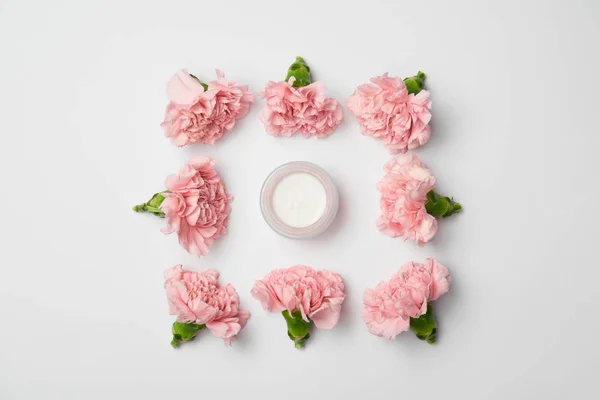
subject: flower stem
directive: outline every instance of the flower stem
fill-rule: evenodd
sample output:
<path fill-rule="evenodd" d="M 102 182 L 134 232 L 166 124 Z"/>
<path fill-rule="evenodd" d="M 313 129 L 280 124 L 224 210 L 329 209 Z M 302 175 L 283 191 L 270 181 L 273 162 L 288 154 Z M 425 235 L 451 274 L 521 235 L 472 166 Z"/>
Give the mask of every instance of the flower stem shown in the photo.
<path fill-rule="evenodd" d="M 424 87 L 424 81 L 426 77 L 426 73 L 419 71 L 416 76 L 405 78 L 404 81 L 409 94 L 418 94 Z"/>
<path fill-rule="evenodd" d="M 310 69 L 302 57 L 296 57 L 296 61 L 289 67 L 285 81 L 287 82 L 293 76 L 295 80 L 292 85 L 294 87 L 300 87 L 307 86 L 311 84 L 311 78 Z"/>
<path fill-rule="evenodd" d="M 286 309 L 282 313 L 286 321 L 288 329 L 288 337 L 294 342 L 297 349 L 301 349 L 304 348 L 306 341 L 310 338 L 310 334 L 312 327 L 312 321 L 306 322 L 302 317 L 300 311 L 294 311 L 291 315 Z"/>
<path fill-rule="evenodd" d="M 172 336 L 174 337 L 170 343 L 173 348 L 178 348 L 182 342 L 182 339 L 180 335 L 176 334 Z"/>
<path fill-rule="evenodd" d="M 442 196 L 432 190 L 427 193 L 427 200 L 425 204 L 426 209 L 428 213 L 436 218 L 445 218 L 450 216 L 461 211 L 462 207 L 460 203 L 456 202 L 450 197 Z"/>
<path fill-rule="evenodd" d="M 136 205 L 131 209 L 136 212 L 148 212 L 160 217 L 165 217 L 165 213 L 161 210 L 160 206 L 165 199 L 162 193 L 171 193 L 168 191 L 164 191 L 159 193 L 154 194 L 148 202 Z"/>
<path fill-rule="evenodd" d="M 437 324 L 436 324 L 434 311 L 431 301 L 427 305 L 427 309 L 426 313 L 422 315 L 418 318 L 410 318 L 410 328 L 416 335 L 419 339 L 427 341 L 430 344 L 435 344 L 437 337 Z"/>

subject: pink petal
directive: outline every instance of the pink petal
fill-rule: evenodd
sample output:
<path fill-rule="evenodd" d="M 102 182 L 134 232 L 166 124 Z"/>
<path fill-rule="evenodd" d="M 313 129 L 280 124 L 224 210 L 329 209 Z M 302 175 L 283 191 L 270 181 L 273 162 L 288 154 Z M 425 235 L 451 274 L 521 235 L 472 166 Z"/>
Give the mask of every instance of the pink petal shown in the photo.
<path fill-rule="evenodd" d="M 180 105 L 187 106 L 195 103 L 204 91 L 204 89 L 200 83 L 195 79 L 184 69 L 180 71 L 171 78 L 167 85 L 167 96 L 171 102 Z"/>
<path fill-rule="evenodd" d="M 341 307 L 336 307 L 336 309 L 327 304 L 325 307 L 317 311 L 313 315 L 309 316 L 317 328 L 326 330 L 331 329 L 338 323 L 340 317 Z"/>

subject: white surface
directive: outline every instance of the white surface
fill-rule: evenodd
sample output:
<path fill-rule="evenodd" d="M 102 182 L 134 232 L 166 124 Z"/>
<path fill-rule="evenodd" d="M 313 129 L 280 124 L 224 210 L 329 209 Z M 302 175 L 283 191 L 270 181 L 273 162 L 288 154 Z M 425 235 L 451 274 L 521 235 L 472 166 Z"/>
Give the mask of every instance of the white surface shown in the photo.
<path fill-rule="evenodd" d="M 0 1 L 0 108 L 3 120 L 1 155 L 3 214 L 0 289 L 0 399 L 376 399 L 564 399 L 597 397 L 596 376 L 600 368 L 598 264 L 600 138 L 598 131 L 600 4 L 596 1 L 397 1 L 334 2 L 230 1 L 210 2 L 38 1 Z M 265 134 L 258 117 L 264 101 L 258 100 L 236 131 L 213 146 L 172 147 L 159 128 L 166 102 L 165 83 L 181 66 L 205 80 L 214 76 L 214 67 L 258 93 L 268 79 L 282 79 L 296 54 L 305 57 L 317 79 L 324 80 L 329 94 L 341 100 L 371 76 L 385 72 L 403 76 L 424 70 L 433 101 L 433 136 L 418 155 L 437 174 L 439 192 L 452 195 L 464 205 L 464 213 L 441 222 L 438 236 L 424 248 L 386 237 L 375 229 L 379 199 L 375 185 L 389 156 L 379 141 L 361 135 L 348 111 L 340 129 L 328 140 L 276 139 Z M 162 188 L 164 179 L 197 154 L 211 155 L 235 198 L 229 232 L 203 260 L 186 254 L 174 237 L 161 234 L 162 220 L 133 213 L 130 208 Z M 407 260 L 423 260 L 432 255 L 451 268 L 452 290 L 438 301 L 439 342 L 432 347 L 407 334 L 390 343 L 369 334 L 360 316 L 363 289 L 387 278 Z M 178 262 L 192 269 L 218 268 L 223 282 L 233 282 L 253 317 L 231 349 L 207 333 L 177 352 L 169 346 L 171 322 L 163 289 L 162 272 Z M 348 297 L 340 323 L 333 331 L 317 332 L 301 353 L 287 339 L 283 317 L 265 313 L 250 295 L 251 284 L 270 270 L 300 263 L 341 272 L 346 282 Z M 308 160 L 324 167 L 337 183 L 342 201 L 337 221 L 325 235 L 307 242 L 280 237 L 262 221 L 258 199 L 262 181 L 274 167 L 290 160 Z"/>
<path fill-rule="evenodd" d="M 277 217 L 284 223 L 289 226 L 296 228 L 307 227 L 318 221 L 323 214 L 327 205 L 327 194 L 323 185 L 317 178 L 310 174 L 306 173 L 293 173 L 282 178 L 274 188 L 272 201 L 273 209 Z"/>

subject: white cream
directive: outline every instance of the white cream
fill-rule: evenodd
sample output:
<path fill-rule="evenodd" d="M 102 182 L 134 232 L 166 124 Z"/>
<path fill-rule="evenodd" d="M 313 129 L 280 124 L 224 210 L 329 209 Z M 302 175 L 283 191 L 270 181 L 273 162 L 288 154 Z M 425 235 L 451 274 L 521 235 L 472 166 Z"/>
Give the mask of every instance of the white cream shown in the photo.
<path fill-rule="evenodd" d="M 273 191 L 272 202 L 273 211 L 278 218 L 285 224 L 294 228 L 302 228 L 307 227 L 317 222 L 323 215 L 327 206 L 327 194 L 325 188 L 319 179 L 311 174 L 302 172 L 296 172 L 284 177 L 278 182 Z"/>

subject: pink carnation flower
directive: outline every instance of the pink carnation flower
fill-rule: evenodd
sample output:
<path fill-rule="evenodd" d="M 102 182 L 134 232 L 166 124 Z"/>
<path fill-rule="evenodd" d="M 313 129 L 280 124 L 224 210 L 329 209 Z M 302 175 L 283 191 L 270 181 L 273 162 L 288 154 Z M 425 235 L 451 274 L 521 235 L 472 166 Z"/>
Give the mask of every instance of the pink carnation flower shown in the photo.
<path fill-rule="evenodd" d="M 430 131 L 429 122 L 431 118 L 430 110 L 431 106 L 430 93 L 426 90 L 422 90 L 417 94 L 409 94 L 402 79 L 397 77 L 389 77 L 387 73 L 382 76 L 375 77 L 370 80 L 375 85 L 367 84 L 360 85 L 347 100 L 347 107 L 355 116 L 359 122 L 362 134 L 383 139 L 385 145 L 391 153 L 404 153 L 408 150 L 414 149 L 426 143 L 430 137 Z"/>
<path fill-rule="evenodd" d="M 164 122 L 160 125 L 164 128 L 165 136 L 170 138 L 173 144 L 180 147 L 195 143 L 212 144 L 233 128 L 236 122 L 248 113 L 250 105 L 254 100 L 253 95 L 248 90 L 248 85 L 241 86 L 232 81 L 225 80 L 222 72 L 217 69 L 217 80 L 209 83 L 206 90 L 199 81 L 191 76 L 186 70 L 182 70 L 172 77 L 167 86 L 167 95 L 170 102 L 166 109 Z"/>
<path fill-rule="evenodd" d="M 399 334 L 410 329 L 410 319 L 419 317 L 427 312 L 428 303 L 437 299 L 448 291 L 451 281 L 450 274 L 446 267 L 434 259 L 427 259 L 426 264 L 408 262 L 388 281 L 380 283 L 375 290 L 369 289 L 365 291 L 363 299 L 364 305 L 362 316 L 372 334 L 392 340 Z"/>
<path fill-rule="evenodd" d="M 416 305 L 436 300 L 448 291 L 451 281 L 451 277 L 448 269 L 436 260 L 432 258 L 428 258 L 424 264 L 420 263 L 410 262 L 406 263 L 397 274 L 397 278 L 404 283 L 404 285 L 413 289 L 413 299 Z M 422 315 L 427 309 L 421 305 Z"/>
<path fill-rule="evenodd" d="M 403 236 L 405 240 L 410 238 L 420 246 L 431 240 L 437 231 L 437 219 L 428 213 L 425 206 L 427 193 L 435 187 L 436 179 L 415 154 L 398 156 L 386 164 L 385 168 L 386 174 L 377 186 L 381 194 L 380 206 L 381 214 L 377 222 L 378 229 L 388 236 L 393 237 Z"/>
<path fill-rule="evenodd" d="M 183 270 L 180 264 L 165 272 L 165 281 L 164 285 L 168 300 L 170 315 L 176 315 L 178 322 L 205 325 L 213 335 L 224 340 L 226 345 L 230 345 L 240 331 L 246 324 L 250 316 L 249 312 L 239 308 L 239 299 L 235 288 L 230 284 L 221 287 L 218 282 L 219 272 L 211 270 L 200 273 Z"/>
<path fill-rule="evenodd" d="M 160 206 L 165 215 L 167 225 L 162 231 L 168 234 L 177 232 L 180 244 L 190 253 L 196 255 L 205 255 L 215 240 L 227 233 L 232 196 L 228 194 L 220 177 L 213 168 L 215 164 L 214 160 L 208 157 L 200 156 L 189 161 L 178 174 L 169 176 L 166 180 L 165 185 L 169 192 L 163 194 L 165 199 Z"/>
<path fill-rule="evenodd" d="M 305 137 L 315 136 L 321 138 L 329 136 L 336 128 L 342 120 L 343 114 L 341 107 L 335 99 L 327 97 L 322 82 L 315 82 L 307 86 L 296 88 L 292 86 L 295 78 L 291 77 L 288 82 L 283 81 L 277 82 L 268 82 L 264 91 L 258 95 L 266 100 L 266 106 L 262 111 L 260 116 L 267 132 L 274 136 L 284 136 L 289 137 L 298 132 Z"/>
<path fill-rule="evenodd" d="M 271 312 L 281 312 L 286 310 L 291 314 L 298 310 L 301 314 L 302 318 L 306 323 L 312 321 L 317 328 L 324 329 L 332 329 L 339 321 L 342 304 L 345 298 L 343 281 L 340 275 L 324 270 L 318 271 L 306 266 L 299 265 L 290 268 L 273 271 L 261 280 L 256 281 L 251 292 L 253 297 L 260 301 L 264 309 Z"/>

